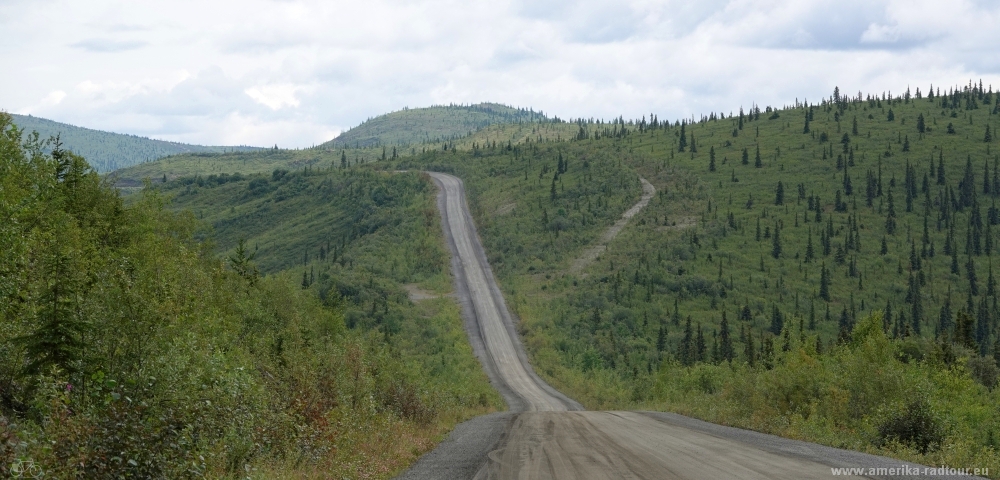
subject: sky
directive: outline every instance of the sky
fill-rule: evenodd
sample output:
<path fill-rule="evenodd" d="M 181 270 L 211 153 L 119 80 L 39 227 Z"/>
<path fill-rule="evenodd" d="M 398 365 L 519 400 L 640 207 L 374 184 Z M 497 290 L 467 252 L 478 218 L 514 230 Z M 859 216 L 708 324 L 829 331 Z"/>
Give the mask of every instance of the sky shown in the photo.
<path fill-rule="evenodd" d="M 0 110 L 42 117 L 79 126 L 196 144 L 307 147 L 323 142 L 369 118 L 407 107 L 494 102 L 538 110 L 564 118 L 637 118 L 655 113 L 660 119 L 677 119 L 715 112 L 728 113 L 753 104 L 778 106 L 830 96 L 835 86 L 854 95 L 965 85 L 971 79 L 1000 89 L 1000 2 L 980 0 L 925 1 L 783 0 L 580 0 L 352 0 L 173 0 L 169 2 L 138 0 L 0 0 Z"/>

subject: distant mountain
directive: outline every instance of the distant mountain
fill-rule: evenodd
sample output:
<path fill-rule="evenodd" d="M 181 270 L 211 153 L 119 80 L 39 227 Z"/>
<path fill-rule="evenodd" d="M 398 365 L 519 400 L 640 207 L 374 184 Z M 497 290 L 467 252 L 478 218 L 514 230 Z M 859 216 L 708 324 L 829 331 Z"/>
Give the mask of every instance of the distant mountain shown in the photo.
<path fill-rule="evenodd" d="M 319 148 L 360 148 L 382 146 L 402 146 L 428 142 L 435 142 L 460 138 L 494 124 L 509 124 L 531 122 L 544 122 L 552 121 L 541 112 L 492 103 L 482 103 L 473 105 L 453 105 L 401 110 L 369 119 L 358 126 L 344 132 L 334 139 L 319 146 Z"/>
<path fill-rule="evenodd" d="M 59 134 L 64 148 L 83 156 L 98 172 L 103 173 L 173 155 L 184 153 L 220 153 L 230 151 L 252 151 L 260 148 L 241 146 L 208 146 L 194 145 L 150 139 L 145 137 L 101 131 L 70 125 L 36 117 L 12 114 L 14 123 L 26 133 L 37 131 L 43 139 Z"/>

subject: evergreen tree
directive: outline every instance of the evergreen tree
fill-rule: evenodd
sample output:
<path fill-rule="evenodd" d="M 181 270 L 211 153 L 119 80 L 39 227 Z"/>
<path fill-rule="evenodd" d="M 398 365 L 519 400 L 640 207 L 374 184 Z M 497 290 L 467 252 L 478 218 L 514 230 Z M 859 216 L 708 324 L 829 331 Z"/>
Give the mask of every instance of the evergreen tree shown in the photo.
<path fill-rule="evenodd" d="M 757 355 L 755 349 L 753 334 L 752 329 L 746 333 L 746 340 L 744 344 L 744 358 L 747 363 L 751 368 L 755 366 L 757 359 Z"/>
<path fill-rule="evenodd" d="M 681 128 L 679 136 L 679 141 L 678 152 L 684 152 L 687 146 L 686 127 L 686 122 L 682 121 L 681 124 Z"/>
<path fill-rule="evenodd" d="M 921 333 L 921 326 L 923 322 L 923 310 L 921 294 L 920 282 L 915 279 L 911 280 L 912 285 L 912 295 L 911 312 L 912 330 L 913 334 L 919 336 Z"/>
<path fill-rule="evenodd" d="M 709 155 L 710 159 L 709 166 L 709 170 L 710 172 L 714 172 L 716 171 L 716 167 L 715 156 L 714 146 L 713 145 L 710 149 Z"/>
<path fill-rule="evenodd" d="M 741 158 L 741 162 L 744 166 L 745 165 L 749 164 L 749 157 L 748 150 L 747 148 L 743 148 Z"/>
<path fill-rule="evenodd" d="M 963 309 L 959 309 L 955 321 L 954 342 L 973 350 L 977 349 L 977 345 L 975 339 L 975 329 L 973 317 Z"/>
<path fill-rule="evenodd" d="M 886 220 L 885 225 L 886 233 L 890 235 L 894 235 L 896 228 L 896 215 L 895 211 L 892 191 L 890 190 L 888 193 L 888 203 Z"/>
<path fill-rule="evenodd" d="M 70 235 L 58 236 L 49 250 L 38 259 L 48 278 L 38 303 L 38 326 L 29 334 L 16 338 L 15 342 L 24 345 L 28 360 L 23 369 L 24 374 L 35 375 L 49 372 L 53 366 L 67 374 L 72 374 L 80 371 L 82 358 L 86 347 L 84 336 L 89 327 L 85 319 L 81 317 L 79 304 L 85 284 L 81 276 L 82 265 L 77 257 Z"/>
<path fill-rule="evenodd" d="M 762 168 L 762 160 L 761 158 L 759 144 L 756 148 L 755 160 L 754 164 L 755 168 Z"/>
<path fill-rule="evenodd" d="M 813 299 L 810 303 L 810 310 L 808 328 L 810 330 L 815 330 L 816 327 L 815 303 Z"/>
<path fill-rule="evenodd" d="M 784 201 L 784 190 L 783 183 L 779 180 L 777 184 L 776 190 L 775 205 L 783 205 Z"/>
<path fill-rule="evenodd" d="M 811 232 L 811 226 L 808 230 L 807 242 L 804 260 L 806 263 L 810 263 L 815 257 L 815 253 L 814 250 L 812 237 Z"/>
<path fill-rule="evenodd" d="M 853 326 L 849 315 L 846 306 L 842 310 L 838 324 L 838 343 L 845 343 L 850 341 Z"/>
<path fill-rule="evenodd" d="M 774 231 L 772 237 L 772 255 L 775 259 L 779 258 L 782 252 L 782 246 L 780 238 L 780 233 L 779 224 L 776 222 L 774 226 Z"/>
<path fill-rule="evenodd" d="M 725 361 L 730 362 L 735 358 L 735 354 L 730 333 L 726 311 L 723 309 L 719 336 L 720 340 L 719 355 L 720 359 Z"/>
<path fill-rule="evenodd" d="M 831 301 L 830 290 L 829 292 L 830 284 L 830 276 L 829 272 L 825 266 L 825 261 L 821 266 L 821 272 L 820 283 L 819 296 L 828 302 Z"/>
<path fill-rule="evenodd" d="M 684 329 L 684 335 L 681 342 L 679 350 L 680 350 L 679 354 L 682 364 L 690 366 L 695 362 L 694 355 L 695 353 L 694 336 L 691 323 L 691 316 L 687 316 L 687 317 Z"/>
<path fill-rule="evenodd" d="M 707 357 L 707 352 L 706 343 L 703 332 L 702 326 L 698 322 L 695 349 L 695 362 L 702 362 L 706 361 Z"/>
<path fill-rule="evenodd" d="M 656 348 L 658 353 L 662 353 L 666 347 L 666 326 L 661 322 L 659 326 L 659 329 L 657 337 Z"/>
<path fill-rule="evenodd" d="M 772 315 L 770 327 L 771 332 L 776 335 L 780 335 L 782 330 L 784 327 L 784 316 L 775 303 L 772 307 Z"/>
<path fill-rule="evenodd" d="M 975 268 L 975 264 L 971 255 L 970 255 L 967 262 L 966 266 L 967 272 L 967 278 L 969 282 L 969 293 L 974 296 L 979 296 L 978 282 L 976 273 Z"/>

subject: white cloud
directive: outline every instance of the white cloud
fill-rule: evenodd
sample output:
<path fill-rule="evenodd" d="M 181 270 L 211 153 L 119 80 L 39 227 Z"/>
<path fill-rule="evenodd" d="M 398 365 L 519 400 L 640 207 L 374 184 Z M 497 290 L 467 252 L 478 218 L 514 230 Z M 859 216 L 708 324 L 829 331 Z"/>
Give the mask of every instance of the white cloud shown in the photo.
<path fill-rule="evenodd" d="M 846 91 L 901 91 L 908 85 L 953 85 L 980 78 L 1000 89 L 1000 59 L 991 48 L 1000 40 L 1000 6 L 988 1 L 958 0 L 945 6 L 930 0 L 703 0 L 592 0 L 539 2 L 526 0 L 369 0 L 365 2 L 306 0 L 135 1 L 8 0 L 0 3 L 0 57 L 10 70 L 0 78 L 0 109 L 22 111 L 79 125 L 188 142 L 307 146 L 327 140 L 342 128 L 403 106 L 494 101 L 542 110 L 563 117 L 634 117 L 655 113 L 666 119 L 730 110 L 755 103 L 777 105 L 828 96 L 835 85 Z M 51 12 L 60 12 L 63 22 L 51 22 Z"/>
<path fill-rule="evenodd" d="M 288 84 L 279 84 L 277 85 L 267 85 L 250 87 L 244 90 L 246 94 L 257 102 L 266 106 L 274 110 L 278 110 L 285 107 L 298 107 L 300 103 L 296 96 L 296 92 L 304 87 Z"/>

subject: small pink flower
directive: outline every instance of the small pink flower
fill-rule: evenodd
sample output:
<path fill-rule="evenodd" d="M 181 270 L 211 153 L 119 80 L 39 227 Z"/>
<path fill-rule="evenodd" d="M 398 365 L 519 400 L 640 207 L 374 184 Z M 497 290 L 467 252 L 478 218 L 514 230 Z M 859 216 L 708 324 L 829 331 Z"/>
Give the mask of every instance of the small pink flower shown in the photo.
<path fill-rule="evenodd" d="M 68 383 L 66 385 L 66 391 L 68 392 L 72 391 L 73 387 L 72 384 Z"/>

